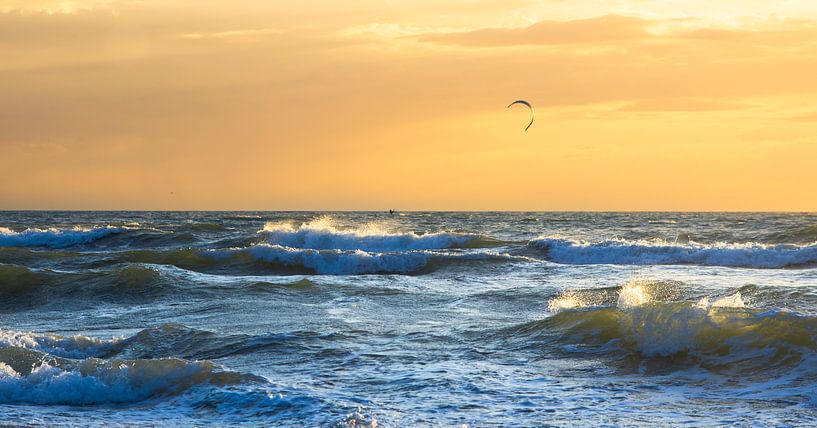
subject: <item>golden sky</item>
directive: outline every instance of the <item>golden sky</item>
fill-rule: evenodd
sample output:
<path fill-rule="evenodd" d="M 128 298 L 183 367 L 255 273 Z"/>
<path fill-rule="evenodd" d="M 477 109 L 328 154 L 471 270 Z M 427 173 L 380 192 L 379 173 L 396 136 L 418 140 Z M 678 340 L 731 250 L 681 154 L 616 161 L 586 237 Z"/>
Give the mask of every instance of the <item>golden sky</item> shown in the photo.
<path fill-rule="evenodd" d="M 817 2 L 810 0 L 368 0 L 364 1 L 188 0 L 0 0 L 0 209 L 221 209 L 578 210 L 817 210 Z M 525 109 L 505 109 L 506 104 L 523 97 L 537 108 L 537 120 L 527 134 Z"/>

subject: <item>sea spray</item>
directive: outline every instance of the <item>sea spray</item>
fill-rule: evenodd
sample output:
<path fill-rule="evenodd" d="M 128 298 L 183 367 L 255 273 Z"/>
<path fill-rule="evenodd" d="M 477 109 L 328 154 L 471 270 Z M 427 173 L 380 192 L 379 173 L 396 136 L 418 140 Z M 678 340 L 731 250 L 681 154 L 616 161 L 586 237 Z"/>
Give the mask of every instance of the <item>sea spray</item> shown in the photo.
<path fill-rule="evenodd" d="M 566 291 L 550 301 L 548 305 L 549 310 L 553 312 L 597 306 L 601 309 L 616 311 L 616 336 L 645 356 L 667 356 L 694 349 L 700 335 L 704 334 L 718 322 L 717 308 L 743 308 L 744 304 L 739 290 L 731 295 L 719 298 L 710 303 L 709 297 L 703 297 L 693 304 L 685 302 L 669 302 L 666 297 L 677 294 L 677 288 L 670 282 L 635 280 L 626 283 L 620 287 L 614 308 L 606 308 L 599 306 L 599 294 L 575 291 Z"/>

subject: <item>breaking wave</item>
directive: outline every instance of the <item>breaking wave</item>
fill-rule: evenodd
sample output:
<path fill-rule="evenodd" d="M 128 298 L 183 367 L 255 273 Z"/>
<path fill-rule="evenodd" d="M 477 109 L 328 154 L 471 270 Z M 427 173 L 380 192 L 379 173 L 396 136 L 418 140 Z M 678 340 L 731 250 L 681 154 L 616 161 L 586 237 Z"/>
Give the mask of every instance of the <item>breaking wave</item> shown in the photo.
<path fill-rule="evenodd" d="M 65 248 L 77 245 L 88 244 L 108 236 L 124 232 L 127 228 L 119 227 L 107 226 L 105 227 L 85 228 L 77 227 L 70 229 L 58 229 L 54 228 L 46 229 L 42 229 L 32 228 L 17 232 L 7 228 L 0 227 L 0 247 L 32 247 Z"/>
<path fill-rule="evenodd" d="M 631 241 L 615 239 L 594 243 L 560 238 L 546 237 L 530 241 L 529 245 L 545 251 L 549 260 L 565 264 L 612 264 L 647 265 L 690 264 L 712 266 L 765 268 L 807 267 L 817 265 L 817 244 L 803 245 L 771 245 L 755 243 L 730 243 L 702 244 L 691 242 L 682 244 L 659 241 Z"/>
<path fill-rule="evenodd" d="M 341 250 L 337 249 L 323 250 L 293 248 L 279 245 L 260 244 L 242 249 L 215 250 L 204 253 L 218 260 L 224 260 L 249 255 L 255 260 L 274 265 L 304 270 L 308 273 L 330 275 L 387 274 L 403 274 L 420 273 L 427 269 L 431 270 L 442 265 L 459 262 L 482 261 L 505 262 L 527 260 L 526 258 L 502 253 L 474 252 L 442 252 L 421 250 L 415 251 L 378 253 L 359 250 Z"/>
<path fill-rule="evenodd" d="M 101 339 L 79 335 L 69 336 L 61 336 L 56 334 L 23 332 L 0 329 L 0 351 L 12 349 L 16 352 L 35 352 L 55 358 L 79 360 L 92 359 L 142 360 L 147 359 L 165 359 L 210 360 L 261 349 L 274 349 L 281 352 L 286 348 L 296 347 L 298 343 L 318 341 L 332 341 L 345 336 L 338 334 L 324 334 L 308 331 L 275 334 L 249 335 L 244 334 L 228 335 L 219 335 L 213 332 L 191 328 L 181 324 L 169 323 L 155 327 L 144 329 L 128 337 L 118 337 L 110 339 Z M 20 365 L 13 361 L 1 360 L 10 365 Z"/>
<path fill-rule="evenodd" d="M 635 364 L 631 370 L 684 370 L 694 367 L 717 373 L 772 378 L 802 370 L 817 358 L 817 318 L 783 310 L 761 310 L 748 307 L 739 291 L 723 296 L 705 296 L 693 301 L 679 300 L 677 283 L 662 281 L 634 281 L 618 288 L 567 291 L 549 301 L 549 307 L 555 314 L 545 319 L 519 325 L 504 333 L 529 343 L 550 343 L 565 352 L 608 357 L 619 364 Z"/>
<path fill-rule="evenodd" d="M 783 311 L 763 311 L 742 307 L 730 307 L 738 296 L 729 296 L 728 300 L 707 307 L 687 302 L 657 303 L 626 309 L 608 307 L 560 312 L 550 318 L 522 327 L 528 333 L 546 330 L 559 336 L 558 341 L 564 344 L 581 345 L 585 351 L 595 354 L 619 354 L 636 356 L 642 359 L 665 357 L 679 358 L 679 365 L 696 364 L 719 371 L 738 370 L 742 372 L 765 371 L 773 367 L 795 368 L 806 356 L 814 357 L 817 351 L 813 338 L 817 331 L 817 319 Z"/>
<path fill-rule="evenodd" d="M 104 340 L 82 336 L 63 337 L 56 335 L 19 332 L 0 330 L 0 404 L 11 403 L 43 405 L 70 405 L 74 406 L 145 403 L 151 405 L 170 400 L 185 402 L 182 408 L 207 409 L 208 417 L 226 418 L 271 417 L 271 422 L 296 417 L 304 412 L 327 410 L 322 402 L 308 396 L 285 394 L 260 376 L 226 370 L 207 360 L 189 360 L 175 356 L 127 358 L 136 349 L 138 354 L 173 354 L 191 346 L 203 346 L 202 335 L 217 341 L 215 334 L 171 324 L 143 331 L 129 338 Z M 244 342 L 252 343 L 251 337 L 242 337 Z"/>
<path fill-rule="evenodd" d="M 527 257 L 490 250 L 458 249 L 444 250 L 423 250 L 384 252 L 369 252 L 361 250 L 320 250 L 295 248 L 271 244 L 258 244 L 249 246 L 220 249 L 146 249 L 109 252 L 98 262 L 100 266 L 115 266 L 124 264 L 157 265 L 168 265 L 195 272 L 245 275 L 262 274 L 311 274 L 334 275 L 377 274 L 416 274 L 430 272 L 444 266 L 475 262 L 506 263 L 533 260 Z M 35 271 L 16 265 L 0 263 L 0 294 L 5 282 L 6 290 L 18 289 L 19 280 L 36 283 L 35 277 L 48 275 L 49 271 Z M 26 254 L 17 254 L 9 258 L 15 261 L 26 261 Z M 147 273 L 157 273 L 155 267 L 143 266 Z M 66 278 L 72 273 L 61 272 Z M 88 275 L 100 275 L 97 270 Z"/>
<path fill-rule="evenodd" d="M 270 244 L 294 248 L 322 250 L 334 249 L 339 250 L 361 250 L 370 252 L 401 251 L 457 248 L 470 247 L 469 243 L 481 237 L 474 235 L 442 232 L 436 233 L 417 234 L 413 232 L 396 233 L 388 232 L 382 225 L 375 223 L 370 223 L 356 228 L 342 229 L 329 217 L 322 217 L 315 220 L 296 226 L 290 222 L 267 223 L 259 233 L 263 235 Z M 491 244 L 490 240 L 482 239 L 482 244 Z"/>
<path fill-rule="evenodd" d="M 217 371 L 214 365 L 208 362 L 191 362 L 170 358 L 158 360 L 106 360 L 89 359 L 78 362 L 70 362 L 54 359 L 50 362 L 34 363 L 33 368 L 16 367 L 0 361 L 0 402 L 9 403 L 58 404 L 83 405 L 113 403 L 134 403 L 157 397 L 177 395 L 195 386 L 205 384 L 220 386 L 240 384 L 243 376 L 235 373 Z M 5 359 L 3 354 L 9 353 L 0 349 L 0 358 Z M 41 357 L 36 352 L 30 356 Z"/>
<path fill-rule="evenodd" d="M 159 397 L 166 397 L 178 395 L 198 385 L 207 385 L 217 387 L 264 381 L 256 376 L 222 370 L 210 361 L 189 361 L 173 357 L 154 359 L 103 359 L 121 340 L 104 340 L 80 336 L 67 337 L 0 330 L 0 403 L 60 404 L 83 405 L 109 403 L 131 403 Z"/>
<path fill-rule="evenodd" d="M 110 352 L 113 345 L 118 341 L 114 340 L 109 341 L 78 335 L 66 337 L 52 334 L 39 334 L 4 330 L 0 330 L 0 349 L 19 348 L 36 351 L 58 357 L 79 359 L 102 356 Z"/>

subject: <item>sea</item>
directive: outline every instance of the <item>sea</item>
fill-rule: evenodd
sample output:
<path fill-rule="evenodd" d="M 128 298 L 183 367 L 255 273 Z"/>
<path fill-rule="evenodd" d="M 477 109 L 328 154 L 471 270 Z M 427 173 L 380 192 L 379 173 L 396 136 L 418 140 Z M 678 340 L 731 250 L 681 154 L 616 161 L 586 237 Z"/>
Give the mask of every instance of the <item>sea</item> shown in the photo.
<path fill-rule="evenodd" d="M 817 213 L 394 212 L 5 212 L 0 212 L 0 426 L 218 426 L 397 427 L 682 426 L 814 426 L 817 422 Z"/>

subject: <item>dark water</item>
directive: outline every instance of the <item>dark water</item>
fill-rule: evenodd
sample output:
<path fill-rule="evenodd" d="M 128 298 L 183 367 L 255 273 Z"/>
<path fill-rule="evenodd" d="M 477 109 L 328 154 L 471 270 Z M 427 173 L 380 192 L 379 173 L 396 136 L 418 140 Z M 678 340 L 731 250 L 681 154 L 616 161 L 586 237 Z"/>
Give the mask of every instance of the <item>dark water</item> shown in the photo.
<path fill-rule="evenodd" d="M 534 213 L 418 213 L 190 212 L 0 212 L 0 422 L 8 424 L 95 425 L 453 426 L 632 425 L 813 425 L 817 416 L 817 214 Z"/>

